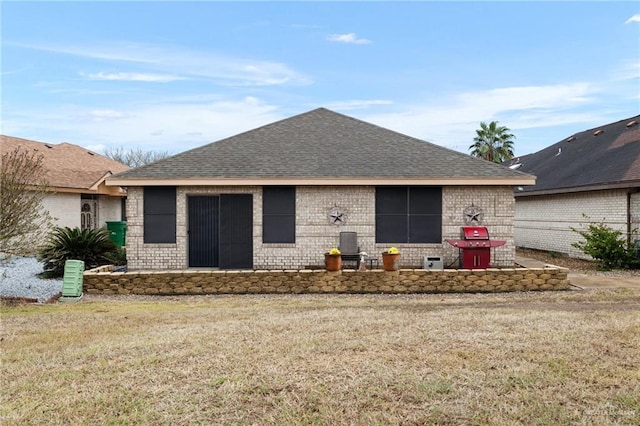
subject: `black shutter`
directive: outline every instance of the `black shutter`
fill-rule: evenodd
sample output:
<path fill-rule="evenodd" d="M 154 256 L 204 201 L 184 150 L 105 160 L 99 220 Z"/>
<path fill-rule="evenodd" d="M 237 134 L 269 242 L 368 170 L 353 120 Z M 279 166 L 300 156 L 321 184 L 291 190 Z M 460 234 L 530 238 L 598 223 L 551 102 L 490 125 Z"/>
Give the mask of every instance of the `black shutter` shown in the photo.
<path fill-rule="evenodd" d="M 400 187 L 389 186 L 376 188 L 376 243 L 440 243 L 442 232 L 442 187 Z"/>
<path fill-rule="evenodd" d="M 408 242 L 413 243 L 442 243 L 442 189 L 439 187 L 409 187 L 409 235 Z"/>
<path fill-rule="evenodd" d="M 251 194 L 224 194 L 220 196 L 220 223 L 219 266 L 223 269 L 251 269 L 253 265 L 253 197 Z"/>
<path fill-rule="evenodd" d="M 144 187 L 144 243 L 176 243 L 176 187 Z"/>
<path fill-rule="evenodd" d="M 263 189 L 263 243 L 295 243 L 295 187 L 265 186 Z"/>
<path fill-rule="evenodd" d="M 375 209 L 376 243 L 404 243 L 408 242 L 408 200 L 407 187 L 376 187 Z"/>

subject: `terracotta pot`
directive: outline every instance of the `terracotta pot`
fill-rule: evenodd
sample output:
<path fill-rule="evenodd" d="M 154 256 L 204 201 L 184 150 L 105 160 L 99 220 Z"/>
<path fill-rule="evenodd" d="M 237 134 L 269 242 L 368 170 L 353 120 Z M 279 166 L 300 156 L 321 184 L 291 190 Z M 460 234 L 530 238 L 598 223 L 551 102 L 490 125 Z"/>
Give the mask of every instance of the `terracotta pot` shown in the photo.
<path fill-rule="evenodd" d="M 334 255 L 327 253 L 325 253 L 325 266 L 327 271 L 341 271 L 342 261 L 341 255 Z"/>
<path fill-rule="evenodd" d="M 388 252 L 384 252 L 382 253 L 383 261 L 383 266 L 385 271 L 395 271 L 399 270 L 399 265 L 400 253 L 394 254 L 389 254 Z"/>

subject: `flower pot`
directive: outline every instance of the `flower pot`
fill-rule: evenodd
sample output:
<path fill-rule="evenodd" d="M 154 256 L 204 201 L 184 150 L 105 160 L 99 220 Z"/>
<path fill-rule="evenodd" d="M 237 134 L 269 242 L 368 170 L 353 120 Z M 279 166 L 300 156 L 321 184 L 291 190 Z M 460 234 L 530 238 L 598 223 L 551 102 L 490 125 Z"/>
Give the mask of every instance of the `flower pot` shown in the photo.
<path fill-rule="evenodd" d="M 325 266 L 327 271 L 341 271 L 342 261 L 341 255 L 338 254 L 334 255 L 327 253 L 325 253 Z"/>
<path fill-rule="evenodd" d="M 395 271 L 399 270 L 399 263 L 400 255 L 399 253 L 393 254 L 389 254 L 388 252 L 384 252 L 382 253 L 383 261 L 383 266 L 385 271 Z"/>

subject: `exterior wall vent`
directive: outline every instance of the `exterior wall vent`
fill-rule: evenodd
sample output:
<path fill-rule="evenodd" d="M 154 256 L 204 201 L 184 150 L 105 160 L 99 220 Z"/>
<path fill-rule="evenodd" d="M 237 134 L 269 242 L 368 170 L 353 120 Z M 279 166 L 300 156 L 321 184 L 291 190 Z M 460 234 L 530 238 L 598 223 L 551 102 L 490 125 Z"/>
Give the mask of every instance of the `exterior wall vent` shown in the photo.
<path fill-rule="evenodd" d="M 594 131 L 593 135 L 596 136 L 600 135 L 600 134 L 604 133 L 604 130 L 600 129 L 595 131 Z"/>
<path fill-rule="evenodd" d="M 638 124 L 638 121 L 634 120 L 626 124 L 627 125 L 625 126 L 629 128 L 635 126 Z"/>

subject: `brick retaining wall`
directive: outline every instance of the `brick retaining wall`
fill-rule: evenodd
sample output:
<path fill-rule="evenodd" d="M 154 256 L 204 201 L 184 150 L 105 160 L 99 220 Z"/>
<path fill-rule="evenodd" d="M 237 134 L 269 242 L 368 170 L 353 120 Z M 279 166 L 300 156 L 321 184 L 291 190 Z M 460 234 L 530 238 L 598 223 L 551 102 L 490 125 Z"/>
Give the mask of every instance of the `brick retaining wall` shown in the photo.
<path fill-rule="evenodd" d="M 394 272 L 375 270 L 363 272 L 352 270 L 333 272 L 318 270 L 198 271 L 193 270 L 134 272 L 111 272 L 112 266 L 105 266 L 84 272 L 84 291 L 89 294 L 148 294 L 171 295 L 272 293 L 436 293 L 459 292 L 498 292 L 544 290 L 565 290 L 570 286 L 567 277 L 568 270 L 563 268 L 528 268 L 472 270 L 444 270 L 404 269 Z"/>

